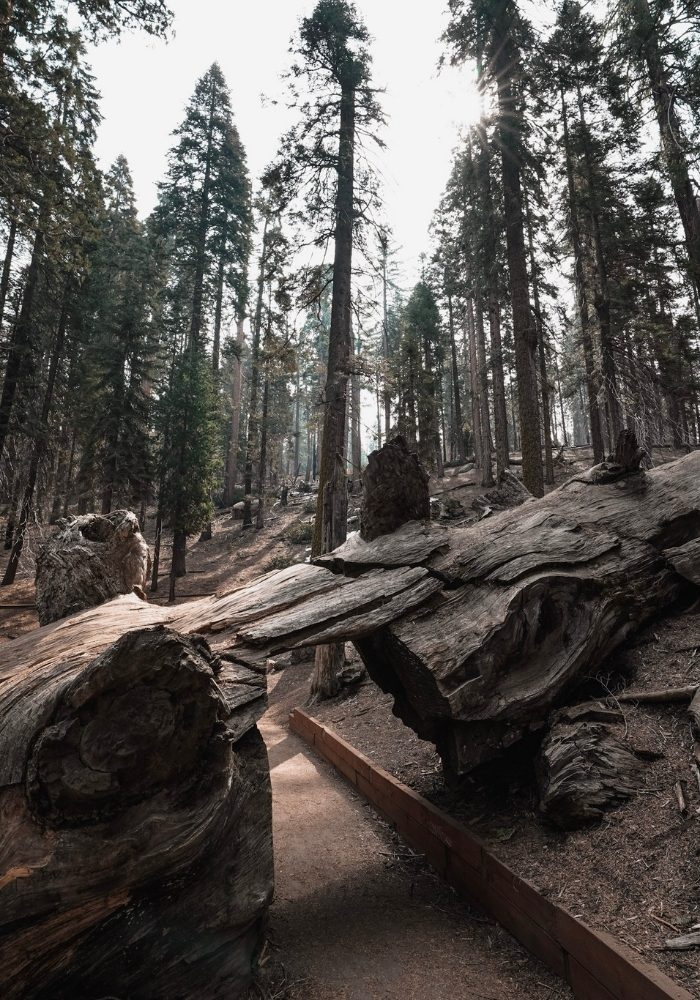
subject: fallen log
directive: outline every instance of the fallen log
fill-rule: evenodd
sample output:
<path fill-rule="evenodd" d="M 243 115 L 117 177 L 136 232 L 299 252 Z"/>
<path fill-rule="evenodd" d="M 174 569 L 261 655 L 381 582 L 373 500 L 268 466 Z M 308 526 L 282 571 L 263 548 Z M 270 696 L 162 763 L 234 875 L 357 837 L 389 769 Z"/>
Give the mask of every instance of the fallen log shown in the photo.
<path fill-rule="evenodd" d="M 119 510 L 106 515 L 89 514 L 60 520 L 56 531 L 43 544 L 38 552 L 36 566 L 36 586 L 38 617 L 42 625 L 105 602 L 120 594 L 131 593 L 136 587 L 141 593 L 146 585 L 150 560 L 148 548 L 139 528 L 138 518 L 131 511 Z"/>
<path fill-rule="evenodd" d="M 435 742 L 446 765 L 459 775 L 501 752 L 532 729 L 544 726 L 549 710 L 564 698 L 567 688 L 681 595 L 688 582 L 665 556 L 668 549 L 681 547 L 700 536 L 700 457 L 697 453 L 647 473 L 613 461 L 573 478 L 545 497 L 466 528 L 447 529 L 441 544 L 418 525 L 404 527 L 400 546 L 407 550 L 412 529 L 423 546 L 422 566 L 443 582 L 443 590 L 425 605 L 357 642 L 371 676 L 395 698 L 395 712 L 424 738 Z M 354 539 L 319 562 L 355 575 L 389 563 L 394 536 L 384 536 L 367 545 Z"/>
<path fill-rule="evenodd" d="M 551 709 L 562 702 L 571 686 L 693 584 L 677 572 L 666 553 L 700 537 L 700 452 L 648 472 L 611 461 L 575 477 L 546 496 L 464 528 L 444 528 L 417 521 L 402 525 L 397 532 L 366 541 L 357 536 L 313 565 L 296 565 L 224 595 L 173 608 L 153 608 L 127 596 L 110 603 L 94 618 L 68 619 L 68 636 L 43 630 L 4 646 L 10 656 L 24 656 L 36 674 L 43 657 L 76 656 L 86 628 L 114 637 L 144 621 L 161 622 L 186 633 L 201 632 L 242 664 L 261 665 L 276 652 L 330 642 L 354 641 L 372 678 L 395 697 L 395 712 L 424 738 L 435 742 L 447 767 L 459 775 L 497 755 L 533 729 L 544 727 Z M 12 752 L 0 728 L 0 755 Z M 627 441 L 626 454 L 637 454 Z"/>
<path fill-rule="evenodd" d="M 265 677 L 239 664 L 219 660 L 200 637 L 188 637 L 160 625 L 137 629 L 111 642 L 119 626 L 99 609 L 42 629 L 39 656 L 31 660 L 21 642 L 2 663 L 0 692 L 0 723 L 5 753 L 0 760 L 0 993 L 9 1000 L 65 1000 L 79 996 L 234 998 L 246 996 L 272 890 L 271 807 L 267 756 L 255 723 L 265 704 Z M 128 596 L 112 603 L 132 608 L 141 601 Z M 41 656 L 61 647 L 66 655 Z"/>

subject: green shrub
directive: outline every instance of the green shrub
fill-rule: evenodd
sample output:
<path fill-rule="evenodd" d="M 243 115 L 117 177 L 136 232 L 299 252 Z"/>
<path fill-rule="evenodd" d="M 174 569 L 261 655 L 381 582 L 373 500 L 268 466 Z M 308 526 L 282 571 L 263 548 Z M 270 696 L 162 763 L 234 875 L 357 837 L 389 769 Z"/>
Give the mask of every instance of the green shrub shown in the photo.
<path fill-rule="evenodd" d="M 297 545 L 310 543 L 313 539 L 314 525 L 314 521 L 307 521 L 305 522 L 295 522 L 286 529 L 285 534 L 285 539 L 291 544 Z"/>

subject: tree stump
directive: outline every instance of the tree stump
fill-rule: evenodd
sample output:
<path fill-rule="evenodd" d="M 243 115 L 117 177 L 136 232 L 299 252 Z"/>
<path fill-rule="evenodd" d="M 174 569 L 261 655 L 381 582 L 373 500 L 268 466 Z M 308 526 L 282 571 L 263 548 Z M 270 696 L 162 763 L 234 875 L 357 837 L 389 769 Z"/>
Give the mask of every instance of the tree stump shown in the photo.
<path fill-rule="evenodd" d="M 28 665 L 20 660 L 4 673 L 0 697 L 0 726 L 5 750 L 0 767 L 0 993 L 8 1000 L 73 1000 L 77 998 L 128 997 L 134 1000 L 240 998 L 247 993 L 272 891 L 271 798 L 266 750 L 254 722 L 264 705 L 265 677 L 214 656 L 203 639 L 159 626 L 129 632 L 94 658 L 71 654 Z M 88 615 L 72 620 L 64 641 L 94 643 Z M 61 637 L 60 627 L 48 636 L 55 645 Z"/>
<path fill-rule="evenodd" d="M 367 466 L 363 474 L 363 494 L 360 519 L 360 533 L 363 540 L 370 541 L 382 535 L 389 534 L 409 521 L 426 519 L 430 518 L 429 485 L 429 476 L 416 454 L 409 451 L 404 437 L 397 436 L 369 455 Z"/>
<path fill-rule="evenodd" d="M 138 520 L 134 513 L 122 510 L 105 515 L 84 515 L 59 521 L 57 531 L 44 542 L 38 553 L 36 567 L 36 594 L 39 622 L 45 624 L 108 601 L 120 594 L 131 593 L 136 588 L 145 592 L 150 560 L 148 547 L 140 532 Z"/>

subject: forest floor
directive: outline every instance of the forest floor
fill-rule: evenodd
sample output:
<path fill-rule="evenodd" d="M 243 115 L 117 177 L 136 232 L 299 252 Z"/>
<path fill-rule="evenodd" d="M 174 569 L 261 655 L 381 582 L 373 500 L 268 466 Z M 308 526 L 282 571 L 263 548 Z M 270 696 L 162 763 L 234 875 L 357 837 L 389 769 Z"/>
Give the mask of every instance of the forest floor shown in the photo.
<path fill-rule="evenodd" d="M 272 910 L 271 969 L 277 978 L 271 996 L 317 999 L 354 997 L 459 997 L 489 1000 L 566 997 L 571 994 L 494 923 L 464 905 L 416 856 L 398 843 L 382 820 L 287 730 L 287 712 L 307 701 L 311 664 L 307 661 L 270 675 L 271 706 L 262 726 L 270 751 L 273 783 L 278 895 Z M 457 790 L 446 787 L 436 752 L 391 714 L 392 699 L 367 680 L 333 700 L 313 708 L 314 715 L 395 776 L 471 827 L 507 865 L 593 927 L 611 932 L 700 998 L 700 952 L 664 952 L 664 941 L 700 921 L 700 789 L 691 771 L 694 743 L 683 705 L 623 705 L 629 738 L 635 747 L 660 751 L 664 756 L 647 766 L 642 793 L 589 829 L 566 834 L 544 825 L 538 815 L 534 778 L 529 756 L 519 753 L 473 775 Z M 212 540 L 190 544 L 187 577 L 178 582 L 179 601 L 218 592 L 309 556 L 310 498 L 293 507 L 272 510 L 263 532 L 243 532 L 227 511 L 216 515 Z M 640 690 L 700 683 L 700 606 L 683 607 L 641 631 L 632 642 L 594 670 L 588 684 L 615 695 L 628 685 Z M 0 603 L 30 606 L 0 609 L 0 658 L 4 641 L 36 627 L 31 558 L 14 586 L 0 591 Z M 472 518 L 471 499 L 483 492 L 471 474 L 460 475 L 449 469 L 445 479 L 431 486 L 444 514 L 448 497 L 451 524 Z M 557 484 L 590 463 L 588 454 L 567 453 L 574 463 L 557 468 Z M 672 789 L 682 780 L 688 804 L 688 816 L 680 815 Z M 678 457 L 667 449 L 653 456 L 656 463 Z M 150 599 L 165 602 L 167 577 L 162 578 L 161 591 Z M 161 566 L 169 566 L 169 548 L 164 544 Z M 147 537 L 152 544 L 153 519 L 148 520 Z"/>

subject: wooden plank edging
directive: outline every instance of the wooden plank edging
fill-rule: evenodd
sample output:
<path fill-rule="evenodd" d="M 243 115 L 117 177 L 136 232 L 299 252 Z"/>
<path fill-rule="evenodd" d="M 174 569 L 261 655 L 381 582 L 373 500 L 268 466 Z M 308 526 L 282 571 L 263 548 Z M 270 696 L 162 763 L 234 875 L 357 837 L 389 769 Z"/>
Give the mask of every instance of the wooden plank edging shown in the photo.
<path fill-rule="evenodd" d="M 498 921 L 522 945 L 570 985 L 577 1000 L 693 1000 L 693 995 L 606 932 L 595 931 L 547 898 L 503 864 L 468 829 L 381 768 L 332 731 L 298 708 L 290 714 L 290 728 L 320 753 L 331 764 L 394 825 L 404 841 L 425 854 L 428 861 L 448 883 Z"/>

